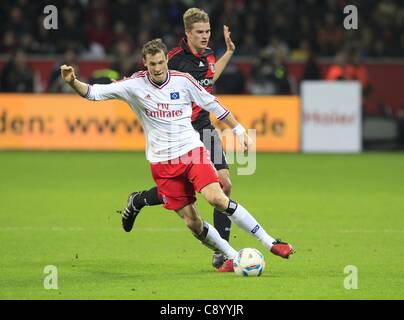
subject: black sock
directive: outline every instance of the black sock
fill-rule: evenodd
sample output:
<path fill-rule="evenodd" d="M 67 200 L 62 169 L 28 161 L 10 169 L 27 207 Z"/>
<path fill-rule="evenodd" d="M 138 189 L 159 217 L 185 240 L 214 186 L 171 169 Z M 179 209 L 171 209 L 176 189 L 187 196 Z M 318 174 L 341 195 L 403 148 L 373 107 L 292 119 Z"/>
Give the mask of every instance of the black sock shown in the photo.
<path fill-rule="evenodd" d="M 154 187 L 150 189 L 142 192 L 134 198 L 134 204 L 136 208 L 140 209 L 147 205 L 147 206 L 151 206 L 160 205 L 164 203 L 158 192 L 157 187 Z"/>
<path fill-rule="evenodd" d="M 229 241 L 230 235 L 231 220 L 224 214 L 218 210 L 216 208 L 214 211 L 214 226 L 217 230 L 222 238 L 226 240 L 227 241 Z"/>

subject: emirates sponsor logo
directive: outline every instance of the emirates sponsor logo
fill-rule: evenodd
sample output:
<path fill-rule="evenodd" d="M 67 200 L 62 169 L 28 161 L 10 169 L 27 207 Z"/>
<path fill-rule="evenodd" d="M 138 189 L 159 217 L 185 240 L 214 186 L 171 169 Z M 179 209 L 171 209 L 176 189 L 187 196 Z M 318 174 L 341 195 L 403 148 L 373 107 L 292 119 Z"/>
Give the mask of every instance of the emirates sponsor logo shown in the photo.
<path fill-rule="evenodd" d="M 172 118 L 181 116 L 183 113 L 183 111 L 181 110 L 159 110 L 153 111 L 146 109 L 146 116 L 153 118 Z"/>
<path fill-rule="evenodd" d="M 169 104 L 159 103 L 158 102 L 157 107 L 158 110 L 151 110 L 147 109 L 145 110 L 146 116 L 153 118 L 172 118 L 182 116 L 183 112 L 182 110 L 169 110 Z"/>

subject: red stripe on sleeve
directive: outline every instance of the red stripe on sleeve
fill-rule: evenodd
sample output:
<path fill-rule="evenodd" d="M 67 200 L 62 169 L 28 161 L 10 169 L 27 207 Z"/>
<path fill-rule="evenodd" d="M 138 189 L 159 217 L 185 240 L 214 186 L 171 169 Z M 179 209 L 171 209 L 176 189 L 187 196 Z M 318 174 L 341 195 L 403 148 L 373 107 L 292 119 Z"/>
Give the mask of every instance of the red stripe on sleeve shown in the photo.
<path fill-rule="evenodd" d="M 179 47 L 172 49 L 168 54 L 168 58 L 169 60 L 173 57 L 179 53 L 183 51 L 184 50 L 180 47 Z"/>

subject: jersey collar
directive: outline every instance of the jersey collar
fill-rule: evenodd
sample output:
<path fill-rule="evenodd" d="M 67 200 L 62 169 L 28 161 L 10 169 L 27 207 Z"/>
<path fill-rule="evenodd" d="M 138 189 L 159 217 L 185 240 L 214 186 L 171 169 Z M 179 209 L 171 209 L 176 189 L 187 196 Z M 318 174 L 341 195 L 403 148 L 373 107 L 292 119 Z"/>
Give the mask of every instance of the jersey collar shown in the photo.
<path fill-rule="evenodd" d="M 161 89 L 165 86 L 167 85 L 170 80 L 171 76 L 170 77 L 170 72 L 168 69 L 167 72 L 166 78 L 163 83 L 159 84 L 155 83 L 151 78 L 150 79 L 149 72 L 147 72 L 147 78 L 150 83 L 155 87 L 159 89 Z"/>
<path fill-rule="evenodd" d="M 205 50 L 200 53 L 194 52 L 189 46 L 186 37 L 183 37 L 181 41 L 181 46 L 186 52 L 191 54 L 198 58 L 205 56 L 206 50 Z"/>

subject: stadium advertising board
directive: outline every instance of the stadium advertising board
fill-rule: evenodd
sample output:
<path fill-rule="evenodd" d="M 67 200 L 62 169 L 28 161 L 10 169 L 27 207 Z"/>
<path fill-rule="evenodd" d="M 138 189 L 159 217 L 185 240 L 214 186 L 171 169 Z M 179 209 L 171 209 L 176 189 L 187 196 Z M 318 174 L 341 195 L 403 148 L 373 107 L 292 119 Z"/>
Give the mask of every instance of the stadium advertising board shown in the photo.
<path fill-rule="evenodd" d="M 114 150 L 118 151 L 137 150 L 145 150 L 145 138 L 141 125 L 134 114 L 124 102 L 114 100 L 101 102 L 92 102 L 73 95 L 27 95 L 1 94 L 0 99 L 0 149 L 5 150 Z M 299 97 L 274 97 L 224 96 L 219 98 L 222 104 L 229 108 L 240 122 L 247 128 L 256 129 L 257 151 L 269 151 L 298 152 L 300 147 L 300 108 Z"/>
<path fill-rule="evenodd" d="M 300 101 L 299 97 L 262 97 L 240 96 L 221 96 L 220 100 L 222 104 L 230 109 L 239 122 L 240 122 L 247 128 L 256 130 L 256 151 L 298 152 L 300 148 Z M 224 129 L 226 126 L 215 119 L 213 122 L 217 128 Z"/>
<path fill-rule="evenodd" d="M 313 81 L 305 81 L 302 85 L 302 152 L 349 152 L 356 153 L 362 151 L 361 114 L 361 85 L 357 82 L 335 82 Z"/>

